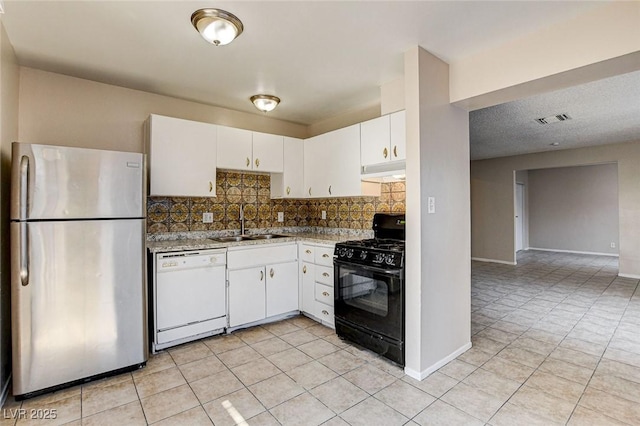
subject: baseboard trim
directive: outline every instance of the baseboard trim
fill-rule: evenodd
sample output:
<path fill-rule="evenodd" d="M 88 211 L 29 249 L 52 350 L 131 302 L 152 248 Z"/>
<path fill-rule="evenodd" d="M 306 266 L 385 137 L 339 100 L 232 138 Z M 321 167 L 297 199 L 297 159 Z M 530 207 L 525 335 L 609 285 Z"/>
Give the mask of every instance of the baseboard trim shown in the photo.
<path fill-rule="evenodd" d="M 631 274 L 627 274 L 619 273 L 618 276 L 622 278 L 639 279 L 640 279 L 640 275 Z"/>
<path fill-rule="evenodd" d="M 453 352 L 447 356 L 421 372 L 405 367 L 404 371 L 406 375 L 415 379 L 421 381 L 440 368 L 456 358 L 460 355 L 465 352 L 472 347 L 472 343 L 470 341 L 464 345 Z"/>
<path fill-rule="evenodd" d="M 473 257 L 470 259 L 473 261 L 477 261 L 490 263 L 494 263 L 512 265 L 512 266 L 517 264 L 516 262 L 512 262 L 500 260 L 483 258 Z"/>
<path fill-rule="evenodd" d="M 3 407 L 8 397 L 9 393 L 10 386 L 9 386 L 11 382 L 12 376 L 10 373 L 9 375 L 6 382 L 3 386 L 2 391 L 2 393 L 0 397 L 0 407 Z"/>
<path fill-rule="evenodd" d="M 542 248 L 538 248 L 530 247 L 529 250 L 542 251 L 550 252 L 567 253 L 576 254 L 595 255 L 602 256 L 619 257 L 619 254 L 608 253 L 594 252 L 580 251 L 568 250 L 554 249 Z"/>

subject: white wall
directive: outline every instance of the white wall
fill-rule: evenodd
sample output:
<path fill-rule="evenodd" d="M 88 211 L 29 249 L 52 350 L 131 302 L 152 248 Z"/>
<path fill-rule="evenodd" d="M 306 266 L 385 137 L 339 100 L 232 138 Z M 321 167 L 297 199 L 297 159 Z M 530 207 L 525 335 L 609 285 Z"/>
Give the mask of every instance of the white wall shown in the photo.
<path fill-rule="evenodd" d="M 406 373 L 415 378 L 422 379 L 471 346 L 470 339 L 470 226 L 469 183 L 469 138 L 468 113 L 449 104 L 449 65 L 417 46 L 405 53 L 405 105 L 407 116 L 406 211 L 407 224 L 406 295 Z M 428 214 L 426 203 L 428 197 L 435 197 L 436 209 L 434 214 Z"/>
<path fill-rule="evenodd" d="M 534 248 L 610 254 L 618 254 L 618 175 L 617 164 L 602 164 L 600 165 L 530 170 L 528 174 L 530 247 Z M 611 243 L 615 244 L 614 248 L 610 247 Z"/>
<path fill-rule="evenodd" d="M 588 165 L 617 162 L 618 166 L 619 273 L 624 276 L 640 277 L 640 192 L 639 188 L 640 176 L 640 141 L 621 144 L 613 144 L 570 150 L 557 150 L 548 152 L 476 161 L 471 162 L 472 253 L 473 258 L 481 258 L 510 263 L 515 263 L 514 244 L 514 170 L 521 170 Z"/>
<path fill-rule="evenodd" d="M 10 290 L 10 273 L 9 216 L 9 204 L 11 157 L 10 144 L 18 138 L 18 93 L 19 75 L 16 57 L 7 36 L 4 26 L 0 20 L 0 91 L 1 95 L 0 102 L 0 174 L 1 178 L 0 191 L 0 345 L 0 392 L 4 391 L 9 382 L 11 371 L 10 361 L 11 357 Z"/>
<path fill-rule="evenodd" d="M 138 152 L 143 152 L 143 123 L 151 113 L 289 136 L 305 138 L 307 134 L 306 126 L 254 114 L 245 113 L 154 94 L 33 69 L 20 67 L 20 80 L 19 138 L 21 142 L 32 143 L 88 147 Z"/>
<path fill-rule="evenodd" d="M 615 1 L 566 21 L 552 25 L 544 29 L 504 44 L 494 49 L 463 58 L 451 64 L 451 102 L 460 102 L 472 109 L 480 108 L 530 96 L 546 91 L 555 90 L 636 70 L 640 53 L 640 2 L 627 2 Z M 553 7 L 553 2 L 541 3 L 541 7 Z M 579 73 L 571 72 L 580 69 Z"/>

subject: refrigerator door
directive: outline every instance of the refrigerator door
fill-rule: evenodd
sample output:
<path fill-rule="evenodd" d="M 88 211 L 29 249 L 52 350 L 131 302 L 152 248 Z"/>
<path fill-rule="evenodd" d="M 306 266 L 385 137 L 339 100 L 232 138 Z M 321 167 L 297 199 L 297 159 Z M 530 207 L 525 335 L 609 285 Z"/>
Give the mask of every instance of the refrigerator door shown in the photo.
<path fill-rule="evenodd" d="M 27 260 L 13 255 L 11 293 L 12 305 L 13 371 L 14 395 L 21 395 L 145 362 L 148 356 L 146 293 L 144 263 L 144 219 L 124 219 L 120 220 L 32 222 L 12 222 L 10 226 L 12 241 L 12 253 L 25 253 Z M 26 283 L 18 271 L 25 267 Z M 19 238 L 21 232 L 27 235 L 25 241 Z"/>
<path fill-rule="evenodd" d="M 145 183 L 144 154 L 135 153 L 16 143 L 12 143 L 12 165 L 11 220 L 87 219 L 100 218 L 145 218 Z"/>

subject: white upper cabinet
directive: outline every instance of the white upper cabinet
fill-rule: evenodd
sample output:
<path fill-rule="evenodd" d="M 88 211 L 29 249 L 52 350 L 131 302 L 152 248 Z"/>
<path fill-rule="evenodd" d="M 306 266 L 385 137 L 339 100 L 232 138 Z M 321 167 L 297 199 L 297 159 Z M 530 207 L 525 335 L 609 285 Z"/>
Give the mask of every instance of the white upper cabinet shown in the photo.
<path fill-rule="evenodd" d="M 405 152 L 406 140 L 405 111 L 401 111 L 361 123 L 361 154 L 360 158 L 362 166 L 384 163 L 390 161 L 394 161 L 405 160 L 406 156 Z"/>
<path fill-rule="evenodd" d="M 253 171 L 272 172 L 283 172 L 283 136 L 257 132 L 253 132 Z"/>
<path fill-rule="evenodd" d="M 403 110 L 390 114 L 390 151 L 391 161 L 402 160 L 406 160 L 406 112 Z"/>
<path fill-rule="evenodd" d="M 240 170 L 252 170 L 252 132 L 247 130 L 234 128 L 223 126 L 218 126 L 217 138 L 218 142 L 217 147 L 217 168 Z"/>
<path fill-rule="evenodd" d="M 375 184 L 361 182 L 360 159 L 360 125 L 357 124 L 327 133 L 305 140 L 304 149 L 304 169 L 305 197 L 317 198 L 374 195 L 380 195 L 380 186 Z"/>
<path fill-rule="evenodd" d="M 147 139 L 146 144 L 149 163 L 149 196 L 176 196 L 209 197 L 215 196 L 216 184 L 216 125 L 162 116 L 153 114 L 147 121 L 146 135 Z"/>
<path fill-rule="evenodd" d="M 284 137 L 283 144 L 283 157 L 284 161 L 283 166 L 283 173 L 271 173 L 271 198 L 304 198 L 304 175 L 303 171 L 304 155 L 304 141 L 296 138 Z"/>
<path fill-rule="evenodd" d="M 269 134 L 222 126 L 218 126 L 217 168 L 230 169 L 244 171 L 283 172 L 283 136 Z"/>

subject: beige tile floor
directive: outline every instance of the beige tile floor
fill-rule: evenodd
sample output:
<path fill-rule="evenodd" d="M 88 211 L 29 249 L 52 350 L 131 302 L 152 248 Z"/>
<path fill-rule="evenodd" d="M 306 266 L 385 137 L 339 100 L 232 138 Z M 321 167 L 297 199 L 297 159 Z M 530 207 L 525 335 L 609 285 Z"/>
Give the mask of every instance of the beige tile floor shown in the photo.
<path fill-rule="evenodd" d="M 637 280 L 617 278 L 616 258 L 533 252 L 522 253 L 517 267 L 484 263 L 473 263 L 472 304 L 472 348 L 421 382 L 405 376 L 402 370 L 369 352 L 340 341 L 331 330 L 301 317 L 180 346 L 153 356 L 145 369 L 17 403 L 11 400 L 4 405 L 3 417 L 11 417 L 11 409 L 56 409 L 57 419 L 40 421 L 44 424 L 103 425 L 233 425 L 244 421 L 251 425 L 347 425 L 461 425 L 599 425 L 640 424 L 640 293 Z M 15 419 L 4 418 L 0 425 L 16 423 Z M 31 423 L 19 418 L 18 425 Z"/>

